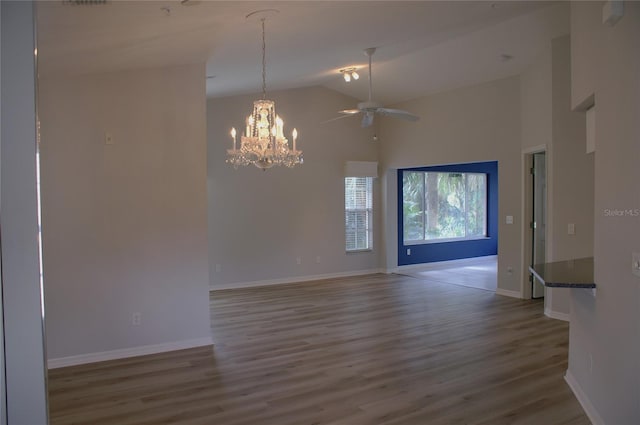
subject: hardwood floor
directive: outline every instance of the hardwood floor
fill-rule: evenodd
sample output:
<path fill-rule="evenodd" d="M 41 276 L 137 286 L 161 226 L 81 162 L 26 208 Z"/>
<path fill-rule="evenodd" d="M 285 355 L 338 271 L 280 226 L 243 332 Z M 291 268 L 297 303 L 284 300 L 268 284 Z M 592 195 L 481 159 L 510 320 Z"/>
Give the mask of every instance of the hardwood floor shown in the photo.
<path fill-rule="evenodd" d="M 401 276 L 383 274 L 296 284 L 212 292 L 210 297 L 215 348 L 202 348 L 53 370 L 49 374 L 51 424 L 169 424 L 263 425 L 453 424 L 527 424 L 538 425 L 590 423 L 562 377 L 567 367 L 568 323 L 544 317 L 542 302 L 505 298 L 486 291 Z"/>
<path fill-rule="evenodd" d="M 428 263 L 403 272 L 402 274 L 423 280 L 434 281 L 453 284 L 496 292 L 497 286 L 497 256 L 490 256 L 488 257 L 479 257 L 460 260 L 456 260 L 453 264 L 448 262 L 440 263 Z"/>

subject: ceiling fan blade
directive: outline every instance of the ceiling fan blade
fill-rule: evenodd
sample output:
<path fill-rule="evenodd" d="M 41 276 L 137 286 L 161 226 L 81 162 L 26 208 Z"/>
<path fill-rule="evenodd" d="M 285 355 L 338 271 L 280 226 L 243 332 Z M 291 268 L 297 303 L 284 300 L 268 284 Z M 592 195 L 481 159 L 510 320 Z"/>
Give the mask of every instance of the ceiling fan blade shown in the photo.
<path fill-rule="evenodd" d="M 321 122 L 322 124 L 331 122 L 342 119 L 351 117 L 354 114 L 347 114 L 336 117 Z"/>
<path fill-rule="evenodd" d="M 361 112 L 359 109 L 348 109 L 344 110 L 338 111 L 338 113 L 350 115 L 353 115 L 358 113 Z"/>
<path fill-rule="evenodd" d="M 361 124 L 362 128 L 365 128 L 370 126 L 373 124 L 374 114 L 370 112 L 368 112 L 363 115 L 362 123 Z"/>
<path fill-rule="evenodd" d="M 409 121 L 416 121 L 420 119 L 420 117 L 403 110 L 387 108 L 377 108 L 376 112 L 384 116 L 388 116 L 403 119 Z"/>

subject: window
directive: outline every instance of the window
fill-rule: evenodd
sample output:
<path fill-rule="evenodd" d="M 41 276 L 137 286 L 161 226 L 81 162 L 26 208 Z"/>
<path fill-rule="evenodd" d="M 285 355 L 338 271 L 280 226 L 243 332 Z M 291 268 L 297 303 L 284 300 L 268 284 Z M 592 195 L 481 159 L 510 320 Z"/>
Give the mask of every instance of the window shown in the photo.
<path fill-rule="evenodd" d="M 438 242 L 453 240 L 475 239 L 487 237 L 487 174 L 477 173 L 433 172 L 411 171 L 405 171 L 403 175 L 403 186 L 402 190 L 403 204 L 403 223 L 404 231 L 403 238 L 405 243 Z"/>
<path fill-rule="evenodd" d="M 372 219 L 372 195 L 373 177 L 345 177 L 345 217 L 346 239 L 346 251 L 372 250 L 372 245 L 373 222 Z"/>

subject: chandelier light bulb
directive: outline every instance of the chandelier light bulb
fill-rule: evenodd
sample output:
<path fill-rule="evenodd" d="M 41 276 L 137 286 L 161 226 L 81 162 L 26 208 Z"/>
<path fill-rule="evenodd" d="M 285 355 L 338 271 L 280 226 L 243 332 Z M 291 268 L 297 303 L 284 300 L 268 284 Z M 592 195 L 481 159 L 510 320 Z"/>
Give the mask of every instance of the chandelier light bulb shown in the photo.
<path fill-rule="evenodd" d="M 354 80 L 358 80 L 359 78 L 359 74 L 355 71 L 353 71 L 351 75 L 352 76 Z"/>
<path fill-rule="evenodd" d="M 230 134 L 231 134 L 233 141 L 233 148 L 235 151 L 236 147 L 236 131 L 235 127 L 232 127 Z"/>
<path fill-rule="evenodd" d="M 293 152 L 297 151 L 296 150 L 296 142 L 298 135 L 297 129 L 295 127 L 292 132 L 293 146 Z"/>
<path fill-rule="evenodd" d="M 343 75 L 344 79 L 346 82 L 350 82 L 351 78 L 350 74 L 348 72 L 344 72 Z"/>

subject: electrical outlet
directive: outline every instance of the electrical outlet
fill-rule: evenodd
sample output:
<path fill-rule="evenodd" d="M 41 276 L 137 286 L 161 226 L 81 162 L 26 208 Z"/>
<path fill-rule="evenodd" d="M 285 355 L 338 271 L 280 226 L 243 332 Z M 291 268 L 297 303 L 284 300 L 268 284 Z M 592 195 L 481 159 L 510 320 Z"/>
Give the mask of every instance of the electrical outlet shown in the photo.
<path fill-rule="evenodd" d="M 141 325 L 141 313 L 139 312 L 134 312 L 132 315 L 132 323 L 134 326 L 138 326 Z"/>
<path fill-rule="evenodd" d="M 216 264 L 215 267 L 215 272 L 217 273 L 221 272 L 221 266 L 220 264 Z"/>
<path fill-rule="evenodd" d="M 575 224 L 573 223 L 569 223 L 568 226 L 567 231 L 568 235 L 575 235 Z"/>
<path fill-rule="evenodd" d="M 321 258 L 320 256 L 316 256 L 316 263 L 319 263 L 317 264 L 321 263 Z"/>
<path fill-rule="evenodd" d="M 409 247 L 406 251 L 407 255 L 410 256 L 411 254 L 411 250 Z"/>
<path fill-rule="evenodd" d="M 302 258 L 301 257 L 297 257 L 296 259 L 296 263 L 299 265 L 301 265 L 302 261 Z"/>
<path fill-rule="evenodd" d="M 506 224 L 512 224 L 514 223 L 514 219 L 513 216 L 509 215 L 507 215 L 505 220 Z"/>

